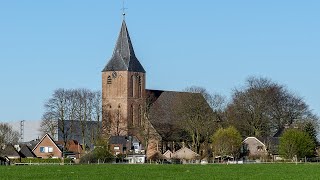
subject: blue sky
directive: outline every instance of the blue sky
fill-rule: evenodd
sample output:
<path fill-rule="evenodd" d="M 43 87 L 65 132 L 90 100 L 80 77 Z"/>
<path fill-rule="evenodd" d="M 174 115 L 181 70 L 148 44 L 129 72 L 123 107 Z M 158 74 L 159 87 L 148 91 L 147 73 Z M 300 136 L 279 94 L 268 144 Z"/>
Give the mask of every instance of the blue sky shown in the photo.
<path fill-rule="evenodd" d="M 180 90 L 192 85 L 202 86 L 213 92 L 222 94 L 230 98 L 233 89 L 243 85 L 246 78 L 253 75 L 268 77 L 277 82 L 285 85 L 292 91 L 303 97 L 316 114 L 320 115 L 320 86 L 319 82 L 320 52 L 320 1 L 312 0 L 268 0 L 222 0 L 194 0 L 186 1 L 178 0 L 174 1 L 170 0 L 126 0 L 127 13 L 126 20 L 137 56 L 147 72 L 147 87 L 151 89 Z M 43 105 L 56 88 L 88 88 L 94 90 L 101 90 L 101 71 L 111 56 L 120 29 L 122 18 L 121 12 L 122 0 L 96 0 L 92 1 L 76 0 L 45 1 L 41 0 L 24 1 L 20 0 L 0 0 L 0 80 L 1 84 L 0 97 L 0 121 L 39 120 L 44 110 Z"/>

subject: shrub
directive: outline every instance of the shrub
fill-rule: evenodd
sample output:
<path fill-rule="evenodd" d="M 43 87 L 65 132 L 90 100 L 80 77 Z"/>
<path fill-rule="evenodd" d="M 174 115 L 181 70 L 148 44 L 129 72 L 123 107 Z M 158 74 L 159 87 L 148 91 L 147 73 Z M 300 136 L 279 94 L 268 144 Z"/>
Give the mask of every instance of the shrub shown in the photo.
<path fill-rule="evenodd" d="M 80 163 L 98 163 L 98 162 L 102 163 L 106 163 L 113 162 L 114 160 L 114 156 L 106 149 L 102 147 L 97 147 L 92 151 L 87 154 L 80 159 Z"/>

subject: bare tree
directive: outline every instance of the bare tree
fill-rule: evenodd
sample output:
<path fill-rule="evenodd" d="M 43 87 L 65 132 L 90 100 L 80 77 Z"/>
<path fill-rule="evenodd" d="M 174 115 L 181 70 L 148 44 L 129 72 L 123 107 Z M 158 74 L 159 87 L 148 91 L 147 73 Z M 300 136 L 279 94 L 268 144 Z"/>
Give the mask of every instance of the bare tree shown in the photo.
<path fill-rule="evenodd" d="M 58 122 L 58 131 L 61 132 L 63 141 L 64 141 L 64 145 L 66 148 L 67 140 L 69 139 L 70 133 L 70 126 L 65 125 L 67 120 L 68 120 L 68 116 L 69 110 L 68 103 L 70 100 L 70 94 L 68 90 L 62 89 L 58 89 L 56 90 L 55 90 L 52 96 L 45 104 L 45 108 L 46 110 L 44 114 L 50 114 L 50 118 L 51 117 Z"/>
<path fill-rule="evenodd" d="M 184 92 L 199 93 L 203 96 L 211 108 L 215 111 L 223 111 L 226 105 L 226 98 L 221 95 L 216 93 L 212 93 L 208 92 L 205 88 L 196 86 L 191 86 L 184 89 Z"/>
<path fill-rule="evenodd" d="M 148 158 L 149 157 L 155 152 L 149 152 L 148 149 L 152 149 L 157 150 L 157 148 L 158 144 L 162 139 L 162 137 L 158 134 L 153 126 L 150 122 L 151 108 L 152 105 L 156 99 L 154 95 L 150 93 L 147 93 L 146 102 L 145 107 L 143 111 L 143 120 L 144 120 L 141 125 L 139 130 L 140 134 L 143 138 L 143 143 L 145 150 L 145 155 L 146 153 Z"/>
<path fill-rule="evenodd" d="M 79 119 L 80 125 L 80 130 L 82 138 L 82 144 L 85 145 L 86 143 L 86 138 L 87 124 L 87 120 L 88 122 L 90 117 L 91 119 L 90 112 L 90 107 L 89 103 L 90 94 L 89 90 L 85 89 L 78 89 L 80 90 L 76 91 L 76 95 L 75 102 L 76 100 L 78 105 L 76 108 L 76 117 L 78 121 Z"/>
<path fill-rule="evenodd" d="M 88 144 L 93 145 L 95 142 L 100 131 L 99 126 L 101 115 L 101 97 L 100 92 L 90 91 L 92 90 L 86 89 L 74 89 L 73 91 L 73 95 L 72 102 L 75 104 L 74 109 L 74 119 L 78 120 L 80 127 L 76 130 L 81 132 L 82 144 L 84 145 Z M 93 121 L 97 121 L 97 127 L 93 127 Z"/>
<path fill-rule="evenodd" d="M 178 103 L 178 115 L 181 119 L 181 128 L 186 130 L 189 134 L 191 138 L 192 144 L 191 146 L 194 151 L 201 154 L 201 147 L 203 144 L 206 150 L 207 148 L 210 137 L 218 126 L 217 121 L 218 121 L 213 110 L 213 107 L 218 107 L 217 102 L 215 102 L 213 97 L 203 88 L 199 87 L 193 87 L 189 88 L 185 88 L 188 93 L 182 93 L 181 99 Z"/>
<path fill-rule="evenodd" d="M 93 107 L 93 114 L 92 112 L 93 118 L 91 118 L 95 121 L 97 121 L 97 125 L 98 124 L 95 130 L 98 133 L 96 134 L 100 134 L 101 132 L 101 128 L 100 124 L 102 116 L 102 100 L 101 93 L 100 91 L 96 91 L 95 93 L 94 91 Z"/>
<path fill-rule="evenodd" d="M 264 78 L 250 77 L 247 81 L 247 83 L 245 87 L 241 89 L 235 89 L 233 95 L 232 101 L 228 106 L 226 112 L 228 124 L 233 125 L 238 129 L 243 136 L 271 136 L 286 125 L 290 125 L 297 122 L 298 119 L 303 121 L 309 119 L 313 115 L 302 98 L 288 91 L 284 86 L 271 81 L 270 79 Z"/>
<path fill-rule="evenodd" d="M 102 103 L 101 92 L 99 91 L 95 91 L 94 93 L 93 91 L 92 108 L 92 114 L 91 112 L 92 117 L 91 120 L 97 122 L 96 126 L 91 126 L 91 144 L 95 144 L 99 138 L 98 136 L 100 136 L 102 131 L 101 130 L 101 124 L 100 126 L 102 115 Z"/>
<path fill-rule="evenodd" d="M 13 130 L 12 126 L 7 123 L 4 123 L 0 122 L 0 146 L 8 144 L 14 144 L 18 142 L 20 135 L 19 137 L 19 132 L 14 130 Z"/>
<path fill-rule="evenodd" d="M 57 134 L 58 122 L 54 117 L 53 113 L 51 112 L 47 112 L 42 116 L 42 120 L 40 126 L 40 131 L 42 134 L 43 137 L 45 134 L 49 134 L 51 137 L 55 137 Z"/>
<path fill-rule="evenodd" d="M 96 92 L 85 89 L 58 89 L 54 91 L 52 96 L 45 104 L 46 111 L 44 112 L 41 129 L 44 134 L 48 132 L 53 133 L 55 127 L 59 133 L 59 138 L 62 138 L 64 142 L 64 146 L 66 147 L 67 141 L 78 136 L 79 131 L 81 134 L 82 142 L 84 145 L 88 139 L 92 145 L 96 138 L 95 138 L 99 133 L 96 128 L 93 129 L 92 121 L 98 121 L 98 129 L 101 116 L 101 97 L 100 92 Z M 90 128 L 88 128 L 88 123 L 90 124 Z M 57 121 L 57 125 L 53 123 Z"/>

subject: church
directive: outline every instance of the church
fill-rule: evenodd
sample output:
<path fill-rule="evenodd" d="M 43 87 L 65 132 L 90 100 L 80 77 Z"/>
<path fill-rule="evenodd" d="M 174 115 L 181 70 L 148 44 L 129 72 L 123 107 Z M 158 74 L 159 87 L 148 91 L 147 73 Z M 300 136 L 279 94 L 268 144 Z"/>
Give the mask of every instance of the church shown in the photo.
<path fill-rule="evenodd" d="M 199 102 L 200 106 L 212 113 L 211 109 L 202 95 L 198 93 L 178 92 L 146 89 L 146 71 L 136 56 L 134 50 L 129 34 L 125 19 L 123 19 L 120 31 L 112 56 L 102 71 L 102 131 L 105 137 L 109 139 L 111 149 L 120 153 L 127 154 L 131 149 L 135 152 L 145 153 L 148 158 L 158 152 L 163 153 L 167 150 L 173 151 L 182 147 L 185 140 L 184 137 L 185 132 L 180 128 L 183 123 L 176 113 L 179 102 L 181 103 L 183 99 L 190 98 L 195 99 Z"/>

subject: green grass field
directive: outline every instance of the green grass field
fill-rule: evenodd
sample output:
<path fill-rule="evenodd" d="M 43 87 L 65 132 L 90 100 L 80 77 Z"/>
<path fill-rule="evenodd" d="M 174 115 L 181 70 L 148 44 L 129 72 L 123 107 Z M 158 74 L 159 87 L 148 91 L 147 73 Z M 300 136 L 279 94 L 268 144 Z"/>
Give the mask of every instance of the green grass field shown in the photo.
<path fill-rule="evenodd" d="M 43 165 L 23 166 L 0 166 L 0 179 L 88 179 L 86 180 L 96 179 L 149 179 L 153 180 L 158 179 L 227 179 L 320 179 L 320 164 L 257 164 L 235 165 L 165 165 L 132 165 L 124 164 L 120 165 L 112 164 L 106 165 L 68 165 L 62 166 L 58 165 L 52 166 Z"/>

